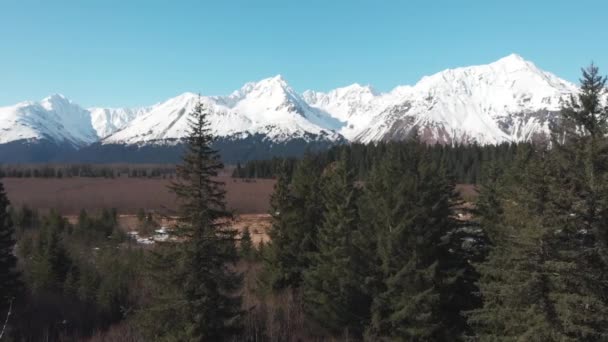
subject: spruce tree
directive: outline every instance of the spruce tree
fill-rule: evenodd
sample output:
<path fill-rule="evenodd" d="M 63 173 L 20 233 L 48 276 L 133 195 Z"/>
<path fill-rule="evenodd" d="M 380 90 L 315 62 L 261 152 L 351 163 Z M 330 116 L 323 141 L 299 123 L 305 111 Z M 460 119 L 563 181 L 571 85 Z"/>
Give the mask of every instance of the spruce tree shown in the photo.
<path fill-rule="evenodd" d="M 2 182 L 0 182 L 0 315 L 2 322 L 6 321 L 9 310 L 13 310 L 13 303 L 20 293 L 22 286 L 20 278 L 20 273 L 16 268 L 17 260 L 14 249 L 16 241 L 14 237 L 15 233 L 9 212 L 9 208 L 10 204 L 4 189 Z"/>
<path fill-rule="evenodd" d="M 543 224 L 543 214 L 546 208 L 545 192 L 549 183 L 547 176 L 549 164 L 545 154 L 537 153 L 525 147 L 519 151 L 517 164 L 503 177 L 496 177 L 495 173 L 491 174 L 479 197 L 476 213 L 476 220 L 488 235 L 491 243 L 490 253 L 485 261 L 476 266 L 481 275 L 479 286 L 484 305 L 481 308 L 468 312 L 468 320 L 474 331 L 475 339 L 482 341 L 494 341 L 531 340 L 546 341 L 565 340 L 554 328 L 550 314 L 553 305 L 548 298 L 548 281 L 542 267 L 546 254 L 542 247 L 547 245 L 549 231 Z"/>
<path fill-rule="evenodd" d="M 48 216 L 43 219 L 43 224 L 38 235 L 37 239 L 31 267 L 27 268 L 27 275 L 33 290 L 38 292 L 45 291 L 51 291 L 62 292 L 64 283 L 73 263 L 71 259 L 64 243 L 63 234 L 66 224 L 65 219 L 55 212 L 51 212 Z"/>
<path fill-rule="evenodd" d="M 453 281 L 453 270 L 446 269 L 446 261 L 449 256 L 443 238 L 459 226 L 454 220 L 455 195 L 453 186 L 438 167 L 425 161 L 424 147 L 413 142 L 408 150 L 400 153 L 393 151 L 387 156 L 374 173 L 368 188 L 369 203 L 373 205 L 374 217 L 371 219 L 378 237 L 378 252 L 382 280 L 372 306 L 372 321 L 368 333 L 371 338 L 377 339 L 384 338 L 417 341 L 435 340 L 433 341 L 451 340 L 449 323 L 441 311 L 443 289 Z"/>
<path fill-rule="evenodd" d="M 273 224 L 270 231 L 269 257 L 266 261 L 266 279 L 271 287 L 276 290 L 288 288 L 296 289 L 301 285 L 303 272 L 309 267 L 311 254 L 317 250 L 317 230 L 321 220 L 323 209 L 319 195 L 320 183 L 319 185 L 320 171 L 309 154 L 301 160 L 294 173 L 291 183 L 289 183 L 287 173 L 285 169 L 280 174 L 271 199 L 271 213 L 273 217 Z"/>
<path fill-rule="evenodd" d="M 282 289 L 290 286 L 296 283 L 296 274 L 293 273 L 291 265 L 295 265 L 297 241 L 290 231 L 291 226 L 292 208 L 293 203 L 291 199 L 289 179 L 284 162 L 280 168 L 277 180 L 275 184 L 273 193 L 270 199 L 270 212 L 272 219 L 272 225 L 269 232 L 270 241 L 266 249 L 266 255 L 262 255 L 265 266 L 262 277 L 264 283 L 272 289 Z"/>
<path fill-rule="evenodd" d="M 336 336 L 344 335 L 361 338 L 364 329 L 369 323 L 371 297 L 365 290 L 365 281 L 368 271 L 365 267 L 367 261 L 357 234 L 361 229 L 361 222 L 359 214 L 359 204 L 360 190 L 356 187 L 353 173 L 348 167 L 345 158 L 328 168 L 322 193 L 325 209 L 322 223 L 318 231 L 317 253 L 313 253 L 310 267 L 304 271 L 303 293 L 305 308 L 308 314 L 320 325 Z"/>
<path fill-rule="evenodd" d="M 554 289 L 552 297 L 555 308 L 555 322 L 561 332 L 572 339 L 582 339 L 592 341 L 608 340 L 608 276 L 608 142 L 606 138 L 607 130 L 608 110 L 602 102 L 606 92 L 606 78 L 601 76 L 597 67 L 593 64 L 582 71 L 581 90 L 577 97 L 572 97 L 570 104 L 562 112 L 562 122 L 554 136 L 556 161 L 554 175 L 555 182 L 552 187 L 551 205 L 557 209 L 546 216 L 546 224 L 555 230 L 555 236 L 547 248 L 552 255 L 546 271 Z"/>
<path fill-rule="evenodd" d="M 294 286 L 299 286 L 302 280 L 302 272 L 310 266 L 310 255 L 317 251 L 317 232 L 323 216 L 323 204 L 320 196 L 321 182 L 321 170 L 312 156 L 305 156 L 299 164 L 294 173 L 291 184 L 291 190 L 294 209 L 291 214 L 292 222 L 290 223 L 294 236 L 292 237 L 298 244 L 297 248 L 296 263 L 294 270 L 296 276 Z"/>
<path fill-rule="evenodd" d="M 226 340 L 240 330 L 241 300 L 237 292 L 242 281 L 241 276 L 234 271 L 234 264 L 238 259 L 236 248 L 236 231 L 227 226 L 232 215 L 226 210 L 224 184 L 214 179 L 223 167 L 218 154 L 211 146 L 213 140 L 208 121 L 208 110 L 200 100 L 190 117 L 189 124 L 189 134 L 186 141 L 186 149 L 182 164 L 177 167 L 177 179 L 169 188 L 177 196 L 179 205 L 178 224 L 173 234 L 177 241 L 168 242 L 169 246 L 165 249 L 161 249 L 153 263 L 163 274 L 154 278 L 158 281 L 160 294 L 148 310 L 149 320 L 147 326 L 153 329 L 155 339 L 204 341 Z"/>
<path fill-rule="evenodd" d="M 239 247 L 240 257 L 248 261 L 253 261 L 255 254 L 255 248 L 253 244 L 249 227 L 245 227 L 242 234 L 241 233 L 240 243 Z"/>

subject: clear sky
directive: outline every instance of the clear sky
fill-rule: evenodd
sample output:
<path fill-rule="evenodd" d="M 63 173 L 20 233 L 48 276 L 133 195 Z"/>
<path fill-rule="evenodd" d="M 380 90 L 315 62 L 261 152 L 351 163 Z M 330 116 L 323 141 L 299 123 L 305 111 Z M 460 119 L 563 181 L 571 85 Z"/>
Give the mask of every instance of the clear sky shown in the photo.
<path fill-rule="evenodd" d="M 608 1 L 602 0 L 508 0 L 429 0 L 425 1 L 353 0 L 216 0 L 212 1 L 148 0 L 0 0 L 0 105 L 8 105 L 24 100 L 38 100 L 52 93 L 61 93 L 84 106 L 128 106 L 149 105 L 187 91 L 211 95 L 228 94 L 246 82 L 282 74 L 297 91 L 312 89 L 324 91 L 353 83 L 370 84 L 380 91 L 387 91 L 400 84 L 414 84 L 420 77 L 452 67 L 488 63 L 514 52 L 567 80 L 577 81 L 580 67 L 593 60 L 608 74 Z"/>

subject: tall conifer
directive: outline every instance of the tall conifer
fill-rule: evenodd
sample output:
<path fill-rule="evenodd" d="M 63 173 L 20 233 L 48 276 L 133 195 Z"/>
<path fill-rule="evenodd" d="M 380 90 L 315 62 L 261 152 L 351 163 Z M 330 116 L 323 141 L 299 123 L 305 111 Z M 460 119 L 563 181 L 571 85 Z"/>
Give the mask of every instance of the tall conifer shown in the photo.
<path fill-rule="evenodd" d="M 238 259 L 235 242 L 236 231 L 227 226 L 232 215 L 226 210 L 224 184 L 214 179 L 223 167 L 218 154 L 211 146 L 213 139 L 207 118 L 208 110 L 203 103 L 199 102 L 191 115 L 185 153 L 182 164 L 177 167 L 177 179 L 170 188 L 178 198 L 179 210 L 179 219 L 177 227 L 173 234 L 177 241 L 171 243 L 165 254 L 161 253 L 155 264 L 164 272 L 158 277 L 164 287 L 157 289 L 162 293 L 148 311 L 152 320 L 152 325 L 156 324 L 155 338 L 179 340 L 206 341 L 224 340 L 238 332 L 240 325 L 240 297 L 237 293 L 241 283 L 241 276 L 234 271 L 234 264 Z M 174 322 L 176 326 L 170 326 L 165 322 Z"/>
<path fill-rule="evenodd" d="M 19 273 L 16 268 L 17 260 L 14 249 L 16 241 L 14 237 L 15 233 L 9 212 L 9 208 L 10 204 L 4 189 L 2 182 L 0 182 L 0 322 L 4 322 L 11 318 L 7 316 L 13 309 L 13 303 L 20 293 L 22 286 Z"/>
<path fill-rule="evenodd" d="M 363 250 L 360 238 L 361 223 L 359 212 L 359 204 L 360 190 L 356 187 L 353 173 L 349 169 L 345 158 L 327 168 L 322 192 L 325 209 L 322 223 L 318 231 L 318 251 L 313 254 L 310 267 L 304 273 L 303 293 L 306 311 L 317 322 L 334 335 L 345 335 L 361 337 L 365 327 L 369 322 L 371 297 L 365 290 L 365 280 L 369 271 L 365 267 L 369 261 L 363 259 L 368 251 Z"/>

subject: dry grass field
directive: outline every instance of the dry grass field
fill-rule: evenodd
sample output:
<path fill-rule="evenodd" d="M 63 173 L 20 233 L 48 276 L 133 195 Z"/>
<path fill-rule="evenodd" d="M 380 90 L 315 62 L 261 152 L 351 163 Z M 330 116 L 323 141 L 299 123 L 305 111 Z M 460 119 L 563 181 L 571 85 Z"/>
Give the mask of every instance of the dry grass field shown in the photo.
<path fill-rule="evenodd" d="M 61 179 L 29 178 L 4 178 L 3 182 L 11 202 L 18 207 L 24 204 L 42 211 L 54 209 L 65 215 L 75 215 L 82 209 L 89 211 L 95 211 L 105 208 L 116 208 L 120 214 L 136 214 L 140 208 L 150 211 L 164 212 L 175 209 L 176 200 L 167 187 L 171 181 L 164 179 L 129 178 L 108 179 L 104 178 L 65 178 Z M 270 179 L 235 179 L 225 174 L 217 178 L 225 183 L 227 193 L 226 197 L 228 205 L 237 214 L 267 214 L 269 209 L 269 201 L 275 181 Z M 465 200 L 469 201 L 475 198 L 477 193 L 474 185 L 463 184 L 456 187 Z"/>
<path fill-rule="evenodd" d="M 75 215 L 82 209 L 89 211 L 95 211 L 104 208 L 116 208 L 120 214 L 134 214 L 141 208 L 150 211 L 166 212 L 175 208 L 176 200 L 173 194 L 168 190 L 169 180 L 161 179 L 127 178 L 106 179 L 102 178 L 71 178 L 55 179 L 33 178 L 4 178 L 3 182 L 12 204 L 18 207 L 24 204 L 42 211 L 54 209 L 65 215 Z M 217 178 L 225 183 L 228 206 L 238 214 L 254 214 L 267 213 L 269 208 L 269 199 L 273 189 L 274 181 L 264 179 L 250 180 L 234 179 L 227 176 L 221 176 Z"/>
<path fill-rule="evenodd" d="M 139 209 L 170 215 L 176 204 L 175 196 L 168 190 L 169 180 L 161 179 L 127 178 L 106 179 L 102 178 L 71 178 L 55 179 L 33 178 L 5 178 L 3 181 L 12 204 L 18 207 L 25 204 L 42 212 L 54 209 L 64 215 L 74 224 L 77 220 L 77 216 L 82 208 L 92 213 L 105 208 L 116 208 L 119 213 L 119 224 L 126 231 L 138 230 L 138 221 L 135 215 Z M 267 232 L 270 227 L 269 201 L 275 181 L 267 179 L 246 180 L 230 178 L 227 174 L 217 178 L 225 183 L 227 193 L 226 197 L 228 205 L 236 214 L 232 225 L 240 231 L 248 227 L 255 245 L 268 240 Z M 474 185 L 458 185 L 457 189 L 468 202 L 478 194 Z M 161 225 L 170 227 L 173 223 L 162 221 Z"/>

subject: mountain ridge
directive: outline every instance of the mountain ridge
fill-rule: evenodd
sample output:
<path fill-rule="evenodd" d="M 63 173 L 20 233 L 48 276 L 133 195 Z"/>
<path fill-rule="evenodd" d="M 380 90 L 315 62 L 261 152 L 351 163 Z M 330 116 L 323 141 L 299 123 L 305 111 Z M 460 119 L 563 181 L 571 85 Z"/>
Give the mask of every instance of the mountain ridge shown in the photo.
<path fill-rule="evenodd" d="M 512 54 L 488 64 L 448 69 L 422 78 L 413 85 L 400 85 L 385 93 L 378 92 L 371 86 L 356 83 L 324 92 L 308 90 L 298 94 L 282 76 L 278 75 L 255 82 L 249 82 L 226 96 L 202 96 L 192 93 L 185 93 L 148 107 L 134 108 L 107 108 L 99 107 L 84 109 L 62 95 L 53 95 L 38 102 L 23 102 L 13 106 L 0 107 L 0 144 L 21 140 L 32 142 L 46 139 L 60 144 L 67 143 L 79 149 L 92 144 L 121 145 L 176 144 L 185 136 L 187 129 L 187 115 L 200 100 L 212 110 L 209 119 L 212 132 L 223 139 L 236 141 L 255 136 L 269 144 L 286 142 L 298 138 L 304 142 L 321 141 L 328 144 L 346 142 L 367 142 L 405 139 L 415 133 L 428 143 L 471 143 L 488 144 L 531 140 L 548 133 L 548 126 L 558 118 L 558 113 L 570 95 L 579 91 L 575 85 L 539 68 L 517 54 Z"/>

